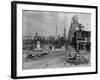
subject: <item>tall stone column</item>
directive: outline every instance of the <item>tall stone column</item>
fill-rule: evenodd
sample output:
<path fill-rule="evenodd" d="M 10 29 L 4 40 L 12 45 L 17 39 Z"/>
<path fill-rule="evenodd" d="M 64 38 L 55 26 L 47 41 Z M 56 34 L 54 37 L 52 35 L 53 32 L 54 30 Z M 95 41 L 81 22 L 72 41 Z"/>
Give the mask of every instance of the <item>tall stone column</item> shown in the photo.
<path fill-rule="evenodd" d="M 37 49 L 41 49 L 40 46 L 40 41 L 37 41 Z"/>

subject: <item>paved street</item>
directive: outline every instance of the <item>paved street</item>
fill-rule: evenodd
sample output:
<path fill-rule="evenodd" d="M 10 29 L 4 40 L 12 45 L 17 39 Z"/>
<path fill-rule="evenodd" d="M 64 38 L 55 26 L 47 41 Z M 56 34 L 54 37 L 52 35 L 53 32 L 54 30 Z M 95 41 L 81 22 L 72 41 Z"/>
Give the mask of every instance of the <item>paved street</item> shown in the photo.
<path fill-rule="evenodd" d="M 47 55 L 42 56 L 35 59 L 35 60 L 24 58 L 23 59 L 23 69 L 34 69 L 39 68 L 37 69 L 41 68 L 39 69 L 44 68 L 55 68 L 60 67 L 58 68 L 62 67 L 66 67 L 81 66 L 89 66 L 90 64 L 89 59 L 90 61 L 90 53 L 83 53 L 82 57 L 81 58 L 81 59 L 76 62 L 75 61 L 74 59 L 71 63 L 70 61 L 70 63 L 66 61 L 67 59 L 67 57 L 66 57 L 70 52 L 72 50 L 68 50 L 66 51 L 58 51 L 52 52 Z M 78 63 L 78 65 L 74 65 L 77 63 Z"/>

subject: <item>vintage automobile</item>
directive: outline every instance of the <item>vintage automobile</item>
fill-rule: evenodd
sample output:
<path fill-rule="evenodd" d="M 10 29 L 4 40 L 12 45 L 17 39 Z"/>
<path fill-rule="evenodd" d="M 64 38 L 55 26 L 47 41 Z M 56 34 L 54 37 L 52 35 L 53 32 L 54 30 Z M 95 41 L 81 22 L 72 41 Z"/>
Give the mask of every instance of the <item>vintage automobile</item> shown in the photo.
<path fill-rule="evenodd" d="M 49 52 L 46 50 L 35 50 L 33 55 L 32 53 L 27 56 L 26 58 L 29 58 L 33 60 L 43 56 L 48 54 Z"/>

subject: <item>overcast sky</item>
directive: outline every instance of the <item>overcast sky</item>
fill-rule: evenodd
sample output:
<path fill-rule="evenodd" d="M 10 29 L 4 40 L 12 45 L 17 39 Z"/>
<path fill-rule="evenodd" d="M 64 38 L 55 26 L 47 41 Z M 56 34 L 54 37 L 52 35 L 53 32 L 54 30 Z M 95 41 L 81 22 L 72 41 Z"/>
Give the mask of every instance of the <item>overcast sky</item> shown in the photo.
<path fill-rule="evenodd" d="M 43 36 L 54 35 L 56 34 L 56 27 L 58 27 L 58 33 L 62 35 L 63 34 L 63 30 L 65 26 L 66 28 L 66 34 L 67 36 L 71 23 L 72 18 L 75 14 L 78 18 L 79 23 L 83 24 L 85 26 L 85 30 L 90 31 L 91 25 L 91 14 L 75 13 L 71 13 L 67 12 L 69 13 L 65 12 L 67 13 L 63 12 L 53 12 L 49 11 L 51 12 L 41 11 L 37 11 L 23 10 L 22 15 L 23 13 L 23 18 L 22 23 L 23 21 L 22 25 L 23 23 L 23 36 L 35 36 L 33 35 L 37 32 L 41 35 Z"/>

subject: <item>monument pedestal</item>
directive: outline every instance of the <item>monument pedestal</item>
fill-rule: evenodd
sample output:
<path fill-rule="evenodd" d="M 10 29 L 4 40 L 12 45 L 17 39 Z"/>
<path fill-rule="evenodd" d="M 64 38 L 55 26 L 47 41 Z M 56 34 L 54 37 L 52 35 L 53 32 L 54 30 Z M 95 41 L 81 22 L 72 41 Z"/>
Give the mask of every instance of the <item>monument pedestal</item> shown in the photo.
<path fill-rule="evenodd" d="M 37 49 L 40 50 L 41 49 L 40 46 L 40 41 L 37 41 Z"/>

